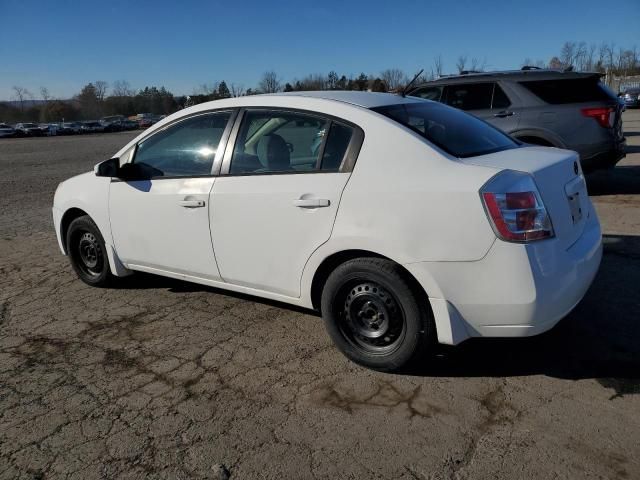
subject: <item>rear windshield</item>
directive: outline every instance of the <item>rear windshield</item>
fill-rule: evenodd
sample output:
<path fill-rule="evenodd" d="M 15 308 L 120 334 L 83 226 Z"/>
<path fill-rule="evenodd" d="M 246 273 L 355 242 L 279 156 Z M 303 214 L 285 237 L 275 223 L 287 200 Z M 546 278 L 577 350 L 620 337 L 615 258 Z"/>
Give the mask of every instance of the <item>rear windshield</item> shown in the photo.
<path fill-rule="evenodd" d="M 462 158 L 476 156 L 519 147 L 519 144 L 510 137 L 480 119 L 456 109 L 435 102 L 425 101 L 421 102 L 399 104 L 373 108 L 373 110 L 390 118 L 416 132 L 451 155 Z"/>
<path fill-rule="evenodd" d="M 589 78 L 583 78 L 552 80 L 543 80 L 519 82 L 523 86 L 547 103 L 555 104 L 582 103 L 596 101 L 610 101 L 615 98 L 608 90 L 604 88 L 597 77 L 591 77 Z"/>

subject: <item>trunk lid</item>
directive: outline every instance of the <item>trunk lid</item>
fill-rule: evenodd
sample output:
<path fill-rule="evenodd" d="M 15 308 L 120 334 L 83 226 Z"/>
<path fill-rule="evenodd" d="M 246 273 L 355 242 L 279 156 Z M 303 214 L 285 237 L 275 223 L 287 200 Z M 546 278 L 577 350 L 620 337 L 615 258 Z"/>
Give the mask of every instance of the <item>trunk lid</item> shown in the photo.
<path fill-rule="evenodd" d="M 584 178 L 577 153 L 571 151 L 547 147 L 524 147 L 471 158 L 459 159 L 462 163 L 488 167 L 501 170 L 505 169 L 526 172 L 532 175 L 551 220 L 556 238 L 566 250 L 578 240 L 582 233 L 588 217 L 591 213 L 590 203 Z"/>

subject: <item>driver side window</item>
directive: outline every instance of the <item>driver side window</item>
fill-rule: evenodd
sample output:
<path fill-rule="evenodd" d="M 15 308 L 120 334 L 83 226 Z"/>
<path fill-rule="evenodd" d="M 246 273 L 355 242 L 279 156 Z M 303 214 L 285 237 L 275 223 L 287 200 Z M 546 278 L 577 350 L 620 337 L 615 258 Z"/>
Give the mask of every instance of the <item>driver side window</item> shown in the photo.
<path fill-rule="evenodd" d="M 213 164 L 219 144 L 230 117 L 231 112 L 219 112 L 199 115 L 188 119 L 155 134 L 138 144 L 133 163 L 142 165 L 152 171 L 154 177 L 170 176 L 175 177 L 186 177 L 211 175 Z"/>

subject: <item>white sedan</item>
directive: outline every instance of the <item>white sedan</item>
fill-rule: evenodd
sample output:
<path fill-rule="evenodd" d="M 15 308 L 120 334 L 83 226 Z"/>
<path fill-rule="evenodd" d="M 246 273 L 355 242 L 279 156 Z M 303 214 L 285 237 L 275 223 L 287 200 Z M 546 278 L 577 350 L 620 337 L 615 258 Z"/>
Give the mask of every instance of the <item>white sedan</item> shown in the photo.
<path fill-rule="evenodd" d="M 439 103 L 397 95 L 356 92 L 305 92 L 218 100 L 182 110 L 151 127 L 89 173 L 64 181 L 57 189 L 52 209 L 57 237 L 81 281 L 101 287 L 134 271 L 148 272 L 320 310 L 330 336 L 346 357 L 371 368 L 390 371 L 400 368 L 435 342 L 452 345 L 474 336 L 513 337 L 535 335 L 551 328 L 581 300 L 598 270 L 602 252 L 600 226 L 587 192 L 576 152 L 523 145 L 479 119 Z"/>

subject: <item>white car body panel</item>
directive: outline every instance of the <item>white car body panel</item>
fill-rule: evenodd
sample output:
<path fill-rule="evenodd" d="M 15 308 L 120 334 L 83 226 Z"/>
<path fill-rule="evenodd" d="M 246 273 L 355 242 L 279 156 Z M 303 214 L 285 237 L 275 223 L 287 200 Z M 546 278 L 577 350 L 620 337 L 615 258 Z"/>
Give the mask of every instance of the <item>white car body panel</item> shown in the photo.
<path fill-rule="evenodd" d="M 133 269 L 145 267 L 185 274 L 216 280 L 220 278 L 211 241 L 209 223 L 209 195 L 214 182 L 214 177 L 206 178 L 176 178 L 153 181 L 112 182 L 109 198 L 109 208 L 112 234 L 115 248 L 121 261 Z M 183 207 L 181 202 L 201 202 L 202 207 Z"/>
<path fill-rule="evenodd" d="M 312 253 L 330 238 L 331 233 L 343 190 L 351 173 L 326 173 L 322 174 L 306 174 L 255 176 L 229 176 L 216 179 L 211 196 L 211 230 L 215 252 L 222 278 L 229 283 L 273 292 L 291 297 L 300 297 L 300 280 L 304 267 Z M 315 208 L 306 208 L 295 205 L 297 200 L 317 200 L 326 201 L 326 206 Z"/>
<path fill-rule="evenodd" d="M 251 96 L 205 103 L 178 112 L 157 123 L 122 148 L 115 156 L 125 156 L 139 141 L 177 119 L 207 110 L 246 107 L 276 107 L 311 111 L 332 116 L 360 126 L 364 132 L 364 142 L 352 172 L 207 177 L 198 179 L 151 180 L 138 190 L 128 183 L 86 174 L 61 183 L 54 201 L 54 219 L 59 240 L 63 214 L 72 208 L 82 209 L 95 220 L 107 244 L 113 274 L 126 275 L 130 269 L 155 273 L 307 307 L 313 307 L 312 288 L 315 273 L 331 255 L 357 250 L 384 256 L 402 265 L 427 292 L 440 343 L 456 344 L 471 336 L 525 336 L 539 333 L 551 327 L 578 303 L 597 273 L 602 252 L 600 227 L 582 179 L 571 172 L 575 153 L 550 148 L 521 148 L 459 161 L 393 121 L 365 107 L 423 100 L 353 92 L 325 92 L 288 95 Z M 526 244 L 510 243 L 497 239 L 478 194 L 483 185 L 504 169 L 526 171 L 533 176 L 553 222 L 556 237 Z M 584 218 L 572 223 L 566 196 L 579 193 Z M 327 207 L 299 208 L 292 203 L 299 198 L 328 200 Z M 185 209 L 176 204 L 187 196 L 206 203 L 206 208 Z"/>

